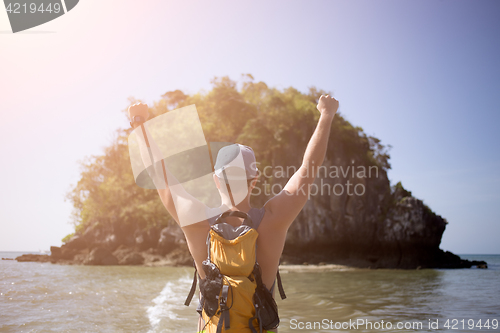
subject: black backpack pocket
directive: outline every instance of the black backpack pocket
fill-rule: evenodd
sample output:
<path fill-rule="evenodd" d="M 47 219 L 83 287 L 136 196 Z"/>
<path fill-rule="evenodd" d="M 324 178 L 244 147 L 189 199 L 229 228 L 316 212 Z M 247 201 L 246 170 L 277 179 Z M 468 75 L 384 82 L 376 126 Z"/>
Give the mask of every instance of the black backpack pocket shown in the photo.
<path fill-rule="evenodd" d="M 202 266 L 206 276 L 205 279 L 200 279 L 200 291 L 203 297 L 203 308 L 207 316 L 211 317 L 215 315 L 219 307 L 219 296 L 221 292 L 223 283 L 223 279 L 218 268 L 213 263 L 208 260 L 202 262 Z"/>
<path fill-rule="evenodd" d="M 268 289 L 263 286 L 259 287 L 259 285 L 256 289 L 253 299 L 256 310 L 256 316 L 259 320 L 260 324 L 264 330 L 268 330 L 277 328 L 280 322 L 278 312 L 277 305 L 271 293 Z"/>

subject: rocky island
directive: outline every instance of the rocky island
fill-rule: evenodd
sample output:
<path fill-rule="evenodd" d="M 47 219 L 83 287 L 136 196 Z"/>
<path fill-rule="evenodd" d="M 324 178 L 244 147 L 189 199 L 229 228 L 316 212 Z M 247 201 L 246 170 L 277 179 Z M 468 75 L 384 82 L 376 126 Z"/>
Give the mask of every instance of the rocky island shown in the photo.
<path fill-rule="evenodd" d="M 468 261 L 439 248 L 447 222 L 403 187 L 401 183 L 391 186 L 386 173 L 390 169 L 388 149 L 376 138 L 366 135 L 361 128 L 353 126 L 339 114 L 334 121 L 326 158 L 315 183 L 316 187 L 310 199 L 289 230 L 281 264 L 337 264 L 355 267 L 415 269 L 420 268 L 487 268 L 486 262 Z M 192 261 L 182 232 L 163 207 L 155 191 L 139 188 L 136 184 L 130 168 L 127 143 L 128 130 L 119 130 L 116 141 L 106 150 L 104 155 L 90 158 L 82 164 L 81 179 L 68 196 L 75 209 L 75 233 L 66 237 L 61 247 L 52 246 L 50 256 L 21 256 L 17 261 L 48 261 L 61 264 L 108 265 L 192 265 Z M 226 77 L 213 80 L 213 90 L 205 94 L 186 95 L 178 90 L 166 93 L 149 111 L 152 116 L 157 116 L 176 108 L 196 103 L 207 141 L 216 142 L 238 142 L 251 146 L 255 150 L 260 170 L 265 170 L 257 186 L 261 195 L 252 197 L 252 205 L 260 208 L 275 190 L 283 187 L 290 176 L 289 171 L 299 167 L 308 139 L 315 127 L 317 114 L 315 107 L 318 97 L 325 92 L 311 88 L 307 95 L 291 88 L 280 91 L 260 82 L 255 83 L 250 75 L 238 90 L 237 84 Z"/>

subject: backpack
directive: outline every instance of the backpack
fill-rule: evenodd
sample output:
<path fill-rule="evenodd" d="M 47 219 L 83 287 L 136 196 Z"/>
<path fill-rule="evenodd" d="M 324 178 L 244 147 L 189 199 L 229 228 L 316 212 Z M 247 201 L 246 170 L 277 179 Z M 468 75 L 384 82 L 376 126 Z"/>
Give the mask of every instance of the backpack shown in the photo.
<path fill-rule="evenodd" d="M 205 278 L 200 280 L 200 290 L 201 294 L 199 311 L 205 322 L 205 332 L 210 333 L 233 332 L 250 332 L 255 333 L 277 328 L 279 324 L 279 318 L 276 304 L 271 293 L 262 282 L 261 271 L 256 259 L 256 242 L 258 233 L 249 215 L 240 211 L 229 211 L 220 215 L 211 226 L 207 239 L 208 258 L 201 264 L 205 274 Z M 229 216 L 243 218 L 244 222 L 240 226 L 234 227 L 224 221 Z M 197 272 L 195 267 L 195 272 L 191 289 L 184 305 L 189 305 L 196 289 Z M 277 277 L 279 291 L 282 299 L 286 298 L 278 271 Z"/>

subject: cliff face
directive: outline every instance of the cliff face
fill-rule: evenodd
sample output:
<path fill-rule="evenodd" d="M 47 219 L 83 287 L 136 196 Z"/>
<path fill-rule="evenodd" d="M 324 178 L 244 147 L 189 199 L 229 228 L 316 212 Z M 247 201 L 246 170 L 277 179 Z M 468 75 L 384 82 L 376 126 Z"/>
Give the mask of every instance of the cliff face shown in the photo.
<path fill-rule="evenodd" d="M 339 157 L 333 161 L 326 161 L 324 165 L 331 173 L 324 173 L 315 182 L 316 189 L 324 189 L 310 199 L 289 230 L 284 253 L 284 261 L 292 263 L 307 263 L 333 262 L 364 267 L 407 268 L 443 266 L 439 245 L 447 222 L 424 205 L 422 201 L 413 197 L 399 185 L 391 189 L 385 170 L 358 164 L 352 159 L 350 165 L 344 162 L 349 159 Z M 310 191 L 315 192 L 314 186 Z"/>
<path fill-rule="evenodd" d="M 397 203 L 391 207 L 386 217 L 383 222 L 382 228 L 378 229 L 376 238 L 379 243 L 378 250 L 374 256 L 369 257 L 374 263 L 383 266 L 408 268 L 420 266 L 425 267 L 440 267 L 439 258 L 441 251 L 439 247 L 442 235 L 445 229 L 447 222 L 442 218 L 431 211 L 422 201 L 412 197 L 405 197 L 400 199 L 396 196 Z"/>

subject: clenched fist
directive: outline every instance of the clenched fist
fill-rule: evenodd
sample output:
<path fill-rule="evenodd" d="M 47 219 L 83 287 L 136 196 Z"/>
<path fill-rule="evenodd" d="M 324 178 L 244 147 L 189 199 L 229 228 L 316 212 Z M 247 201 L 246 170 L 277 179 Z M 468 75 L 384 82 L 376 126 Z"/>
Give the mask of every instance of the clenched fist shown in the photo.
<path fill-rule="evenodd" d="M 336 113 L 338 109 L 339 105 L 339 103 L 335 98 L 331 97 L 328 95 L 321 95 L 318 103 L 317 108 L 322 115 L 329 116 L 333 117 Z"/>
<path fill-rule="evenodd" d="M 148 109 L 148 105 L 140 102 L 129 106 L 128 110 L 129 118 L 132 122 L 133 117 L 138 116 L 139 116 L 143 117 L 145 122 L 147 120 L 149 116 Z"/>

